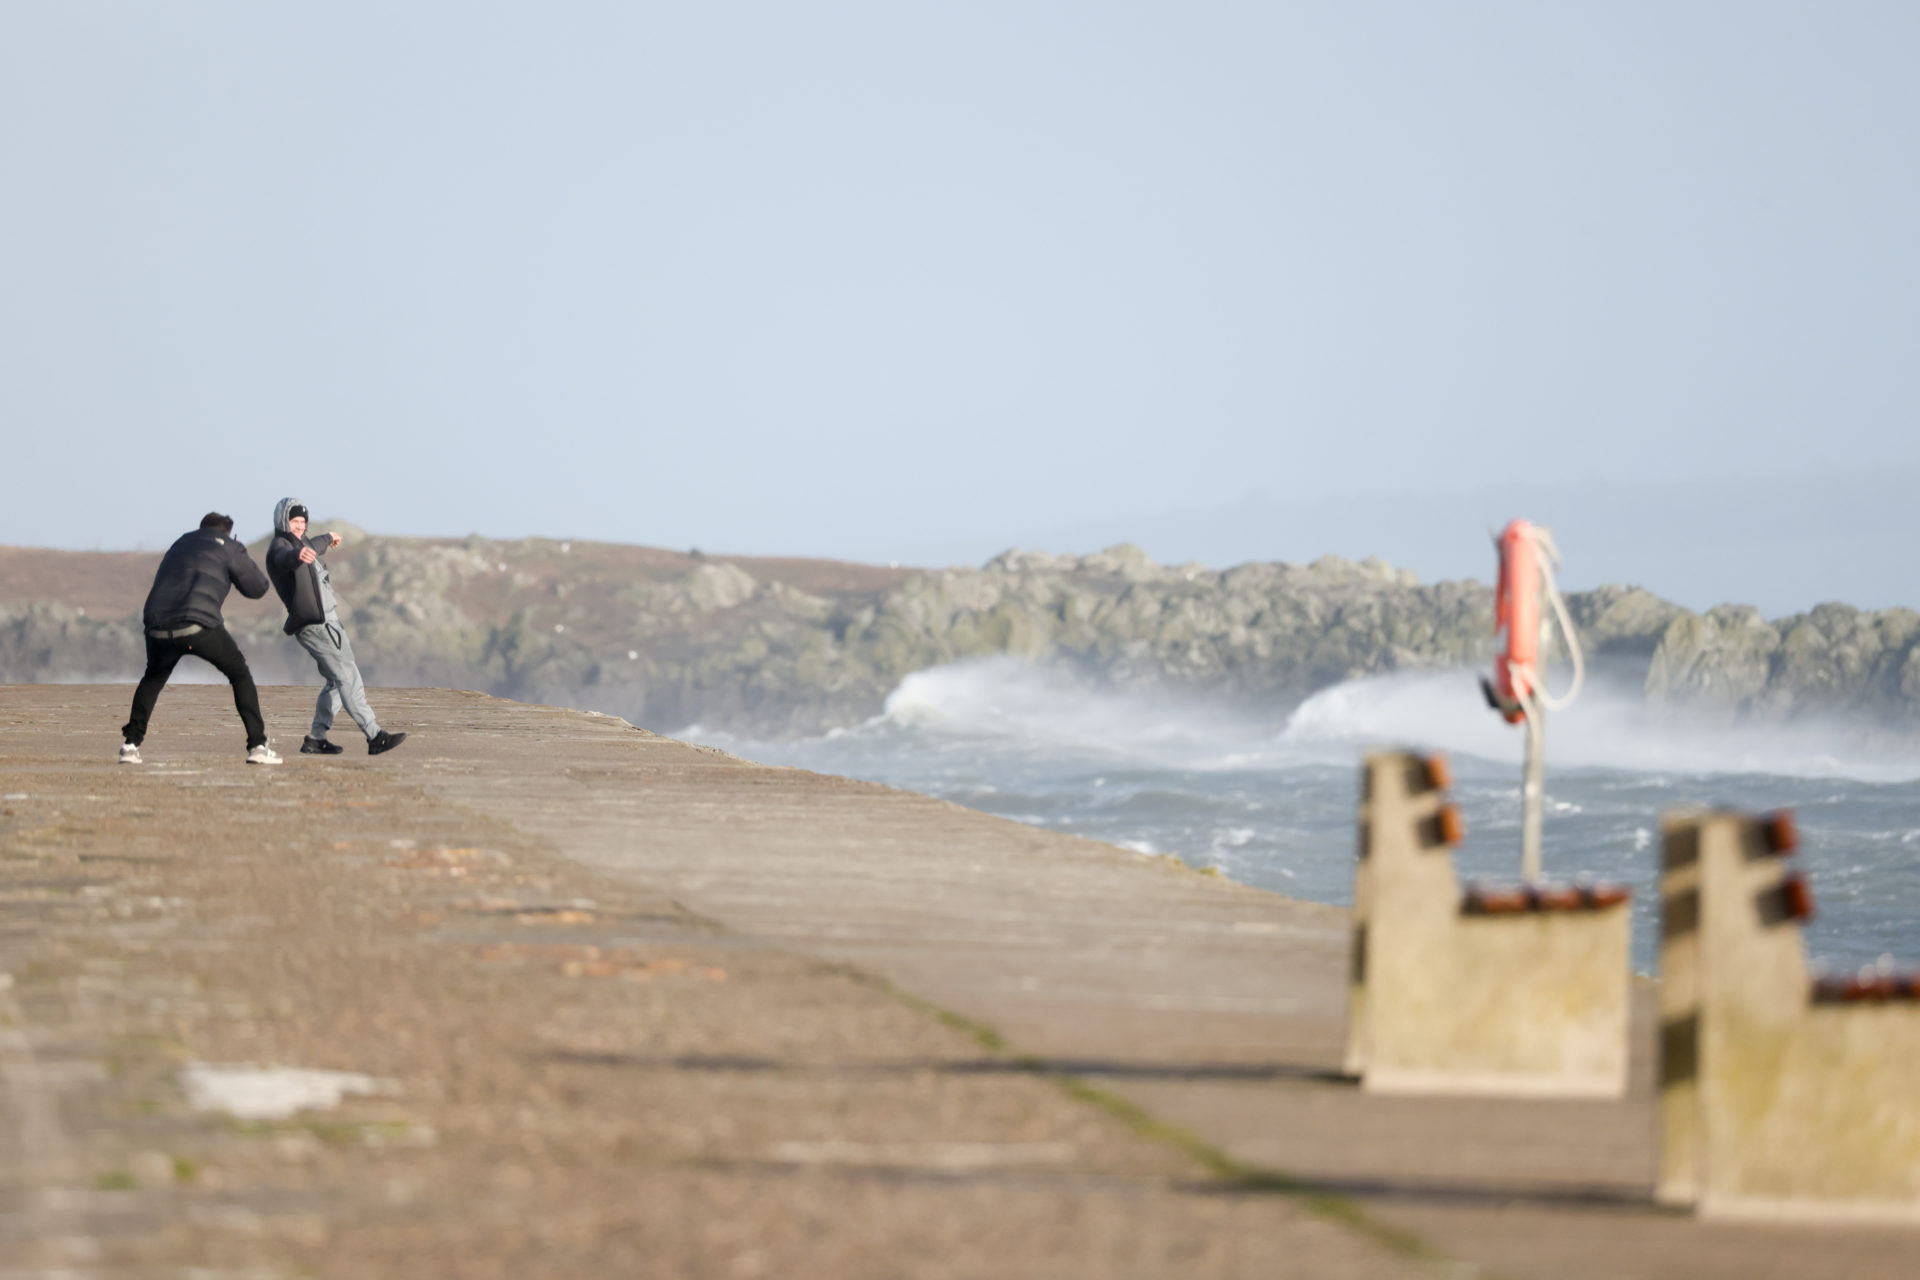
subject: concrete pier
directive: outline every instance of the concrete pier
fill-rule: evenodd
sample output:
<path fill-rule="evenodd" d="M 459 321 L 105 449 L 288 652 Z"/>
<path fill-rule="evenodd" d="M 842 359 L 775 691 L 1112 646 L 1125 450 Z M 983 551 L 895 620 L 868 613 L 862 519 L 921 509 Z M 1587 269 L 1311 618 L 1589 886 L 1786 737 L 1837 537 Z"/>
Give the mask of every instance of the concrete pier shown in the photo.
<path fill-rule="evenodd" d="M 1651 1004 L 1641 1000 L 1625 1100 L 1428 1099 L 1367 1096 L 1343 1078 L 1348 931 L 1345 911 L 1288 900 L 1145 857 L 866 784 L 752 764 L 593 716 L 446 691 L 378 690 L 382 720 L 415 735 L 400 751 L 248 768 L 225 688 L 181 686 L 164 695 L 139 769 L 112 763 L 129 687 L 0 688 L 0 1008 L 0 1274 L 432 1276 L 1618 1276 L 1908 1275 L 1912 1231 L 1701 1222 L 1657 1207 Z M 197 1109 L 185 1083 L 193 1064 L 273 1065 L 345 1072 L 368 1083 L 336 1104 L 262 1120 Z M 263 701 L 280 742 L 297 741 L 311 693 L 268 688 Z"/>

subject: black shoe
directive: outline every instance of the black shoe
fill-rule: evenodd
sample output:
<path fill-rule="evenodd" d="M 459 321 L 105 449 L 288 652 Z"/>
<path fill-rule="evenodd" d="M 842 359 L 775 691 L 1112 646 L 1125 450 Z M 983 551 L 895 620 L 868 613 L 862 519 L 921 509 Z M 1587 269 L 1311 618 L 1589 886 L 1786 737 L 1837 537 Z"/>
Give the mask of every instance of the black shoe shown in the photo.
<path fill-rule="evenodd" d="M 390 750 L 400 745 L 408 735 L 404 732 L 393 733 L 383 730 L 368 741 L 368 754 L 377 755 Z"/>
<path fill-rule="evenodd" d="M 305 737 L 300 748 L 301 754 L 329 755 L 340 754 L 344 752 L 344 748 L 324 738 L 316 739 L 312 737 Z"/>

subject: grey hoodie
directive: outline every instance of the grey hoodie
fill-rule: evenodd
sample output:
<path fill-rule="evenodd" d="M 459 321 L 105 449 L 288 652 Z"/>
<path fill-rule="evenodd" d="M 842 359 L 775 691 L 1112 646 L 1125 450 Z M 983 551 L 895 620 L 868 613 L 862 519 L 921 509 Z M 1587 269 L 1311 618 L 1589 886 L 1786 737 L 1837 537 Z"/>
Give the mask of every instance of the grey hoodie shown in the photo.
<path fill-rule="evenodd" d="M 298 498 L 288 497 L 279 501 L 274 510 L 274 535 L 266 554 L 267 573 L 288 611 L 289 617 L 284 629 L 289 635 L 305 626 L 323 623 L 338 627 L 337 603 L 330 584 L 330 575 L 322 560 L 317 558 L 310 566 L 299 563 L 299 552 L 302 546 L 311 547 L 319 558 L 331 547 L 331 535 L 326 533 L 313 534 L 302 540 L 291 534 L 289 512 L 294 506 L 303 505 Z"/>

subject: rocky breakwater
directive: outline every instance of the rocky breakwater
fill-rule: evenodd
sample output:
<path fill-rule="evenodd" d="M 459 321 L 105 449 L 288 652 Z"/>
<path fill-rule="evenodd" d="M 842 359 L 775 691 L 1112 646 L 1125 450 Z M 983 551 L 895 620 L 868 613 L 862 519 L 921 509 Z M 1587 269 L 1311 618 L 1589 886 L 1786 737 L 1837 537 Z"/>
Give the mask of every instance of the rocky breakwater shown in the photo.
<path fill-rule="evenodd" d="M 1643 687 L 1651 704 L 1717 722 L 1755 721 L 1765 723 L 1841 716 L 1883 728 L 1920 729 L 1920 613 L 1900 607 L 1870 613 L 1843 604 L 1823 604 L 1808 612 L 1769 622 L 1750 606 L 1722 605 L 1702 615 L 1681 614 L 1665 631 L 1651 661 Z"/>
<path fill-rule="evenodd" d="M 348 540 L 330 559 L 363 665 L 375 684 L 452 686 L 606 711 L 667 731 L 694 722 L 758 737 L 812 734 L 873 716 L 908 673 L 946 663 L 1006 654 L 1069 665 L 1097 684 L 1289 707 L 1320 689 L 1358 676 L 1486 663 L 1492 647 L 1491 590 L 1475 581 L 1426 584 L 1377 560 L 1246 564 L 1227 570 L 1158 564 L 1131 545 L 1083 556 L 1012 550 L 978 568 L 913 570 L 809 560 L 737 557 L 547 539 L 412 539 L 369 536 L 335 521 Z M 1638 588 L 1606 587 L 1568 597 L 1569 609 L 1595 666 L 1661 705 L 1723 718 L 1800 716 L 1817 709 L 1863 712 L 1902 723 L 1920 722 L 1919 616 L 1903 609 L 1868 615 L 1837 604 L 1774 623 L 1732 606 L 1698 616 Z M 131 679 L 143 652 L 136 613 L 157 556 L 0 549 L 0 681 Z M 277 604 L 234 599 L 228 613 L 263 680 L 308 682 L 306 658 L 280 631 Z"/>

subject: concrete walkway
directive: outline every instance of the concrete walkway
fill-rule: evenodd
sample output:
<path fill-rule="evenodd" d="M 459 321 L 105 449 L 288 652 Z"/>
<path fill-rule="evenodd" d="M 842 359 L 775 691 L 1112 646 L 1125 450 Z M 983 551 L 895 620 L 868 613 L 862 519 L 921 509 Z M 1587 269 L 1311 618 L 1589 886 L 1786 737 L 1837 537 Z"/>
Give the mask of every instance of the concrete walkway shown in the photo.
<path fill-rule="evenodd" d="M 646 1018 L 615 999 L 556 1028 L 545 987 L 489 985 L 499 1017 L 449 1012 L 470 979 L 421 960 L 440 986 L 390 981 L 419 1019 L 460 1022 L 466 1069 L 546 1045 L 541 1071 L 493 1079 L 491 1101 L 414 1117 L 438 1134 L 432 1158 L 467 1163 L 490 1151 L 487 1115 L 525 1109 L 530 1092 L 580 1134 L 582 1108 L 674 1152 L 637 1170 L 581 1135 L 570 1159 L 628 1200 L 637 1191 L 732 1224 L 732 1235 L 668 1234 L 655 1274 L 1038 1275 L 1398 1275 L 1440 1270 L 1536 1276 L 1907 1276 L 1918 1237 L 1905 1231 L 1704 1225 L 1651 1208 L 1652 1120 L 1644 1052 L 1624 1104 L 1369 1099 L 1338 1078 L 1346 939 L 1343 916 L 1145 857 L 866 784 L 752 764 L 597 717 L 443 691 L 379 691 L 381 719 L 416 735 L 391 757 L 293 758 L 281 772 L 245 769 L 223 688 L 169 691 L 139 772 L 109 763 L 129 689 L 9 688 L 0 693 L 0 775 L 17 811 L 6 820 L 8 867 L 24 831 L 48 832 L 45 806 L 101 810 L 94 830 L 36 846 L 35 867 L 81 858 L 113 812 L 188 813 L 217 781 L 228 807 L 354 830 L 341 853 L 309 847 L 302 869 L 344 902 L 373 882 L 362 848 L 487 852 L 431 886 L 406 888 L 381 936 L 433 957 L 548 945 L 599 948 L 568 963 L 680 974 L 725 966 L 731 980 L 710 989 L 651 984 Z M 19 1196 L 45 1198 L 118 1123 L 104 1102 L 63 1128 L 29 1123 L 61 989 L 49 978 L 7 1044 Z M 572 1241 L 518 1274 L 590 1274 L 600 1244 L 640 1230 L 582 1210 Z M 400 1274 L 404 1258 L 359 1216 L 340 1214 L 318 1256 L 338 1260 L 342 1240 L 366 1249 L 361 1275 Z M 330 1022 L 332 1040 L 288 1014 L 285 1036 L 331 1066 L 364 1069 L 368 1042 Z M 346 1009 L 381 981 L 336 928 L 311 940 L 347 974 L 333 999 Z M 432 1055 L 378 1065 L 415 1099 L 449 1097 L 449 1062 Z M 587 1202 L 559 1142 L 531 1164 L 554 1204 Z M 252 890 L 261 947 L 303 915 L 260 882 Z M 296 742 L 304 691 L 267 691 L 270 721 Z M 180 1053 L 217 1051 L 213 1022 L 185 1017 Z M 0 946 L 23 954 L 51 946 L 47 925 L 0 936 Z M 684 1120 L 693 1101 L 737 1118 L 723 1133 Z M 215 829 L 203 844 L 233 863 L 253 847 Z M 456 1251 L 490 1246 L 423 1209 Z M 478 1258 L 442 1251 L 442 1274 L 489 1274 Z M 111 918 L 62 924 L 61 947 L 111 927 Z M 268 983 L 252 993 L 255 1029 L 270 1029 Z M 812 1225 L 804 1247 L 782 1226 L 798 1213 Z M 249 895 L 226 887 L 223 910 L 244 911 Z M 592 894 L 573 921 L 554 903 Z M 693 1183 L 728 1209 L 695 1208 Z M 555 1096 L 554 1070 L 579 1097 Z"/>

